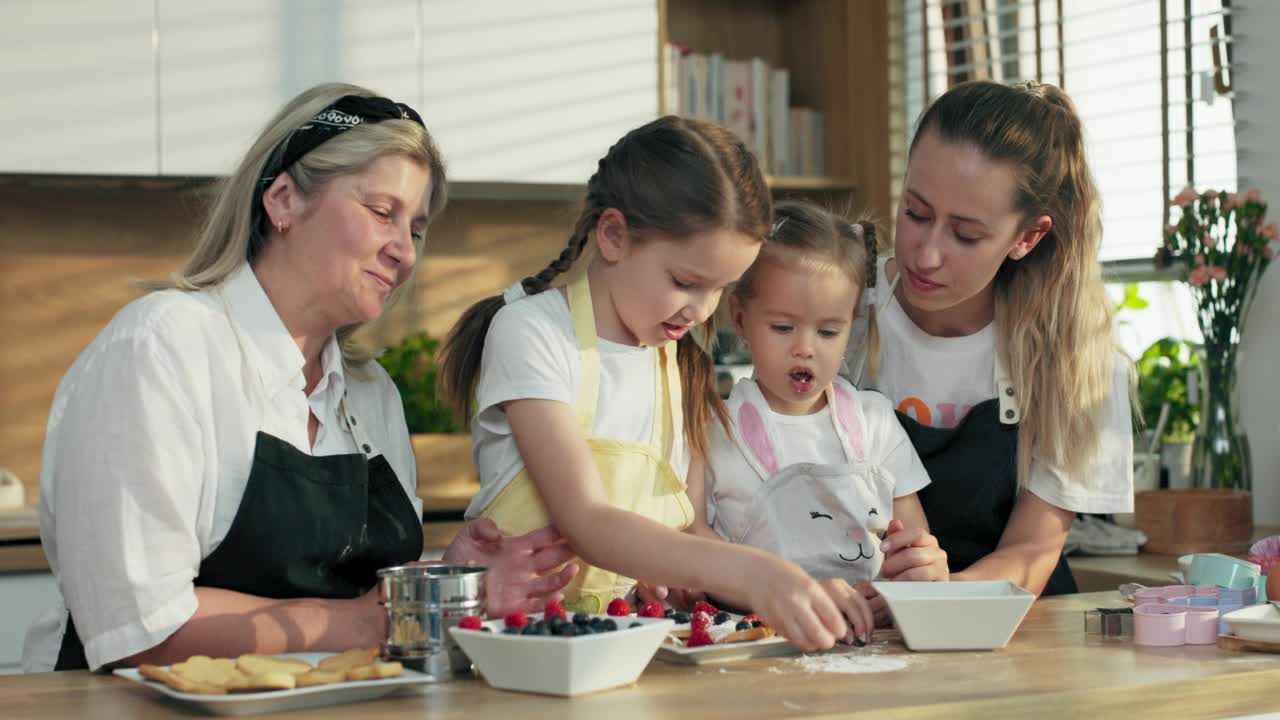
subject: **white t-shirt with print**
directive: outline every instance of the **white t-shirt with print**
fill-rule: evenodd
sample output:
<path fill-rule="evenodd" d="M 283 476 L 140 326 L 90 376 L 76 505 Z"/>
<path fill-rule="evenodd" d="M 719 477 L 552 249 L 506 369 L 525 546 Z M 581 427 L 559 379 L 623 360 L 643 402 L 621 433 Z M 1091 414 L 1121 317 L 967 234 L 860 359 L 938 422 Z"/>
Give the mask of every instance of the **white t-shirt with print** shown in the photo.
<path fill-rule="evenodd" d="M 573 406 L 578 396 L 582 364 L 568 303 L 562 291 L 550 290 L 507 304 L 495 316 L 486 337 L 477 389 L 477 413 L 473 423 L 473 455 L 482 486 L 465 512 L 468 518 L 477 517 L 525 466 L 501 403 L 521 399 L 555 400 Z M 656 348 L 630 346 L 596 338 L 600 360 L 600 381 L 592 437 L 634 443 L 650 443 L 656 416 Z M 687 461 L 674 471 L 683 479 L 688 471 Z"/>
<path fill-rule="evenodd" d="M 971 335 L 960 337 L 935 337 L 924 332 L 906 314 L 899 302 L 890 295 L 884 260 L 877 267 L 876 308 L 881 347 L 879 371 L 874 380 L 869 378 L 865 367 L 856 385 L 873 388 L 886 395 L 898 410 L 931 427 L 955 427 L 973 406 L 994 397 L 995 345 L 994 322 Z M 1101 514 L 1131 512 L 1133 505 L 1132 432 L 1126 363 L 1116 360 L 1112 388 L 1102 408 L 1103 417 L 1098 456 L 1091 470 L 1080 477 L 1070 477 L 1064 470 L 1033 457 L 1027 488 L 1051 505 L 1076 512 Z M 865 335 L 865 323 L 859 323 L 851 335 L 848 358 L 861 357 Z"/>

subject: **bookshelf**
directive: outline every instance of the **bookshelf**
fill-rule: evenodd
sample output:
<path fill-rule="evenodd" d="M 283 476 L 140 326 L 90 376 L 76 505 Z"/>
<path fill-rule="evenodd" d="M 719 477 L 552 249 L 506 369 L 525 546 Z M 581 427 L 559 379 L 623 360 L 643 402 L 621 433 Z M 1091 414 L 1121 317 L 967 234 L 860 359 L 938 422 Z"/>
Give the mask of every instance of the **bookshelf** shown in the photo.
<path fill-rule="evenodd" d="M 770 185 L 779 193 L 813 195 L 839 206 L 846 204 L 855 211 L 868 210 L 879 219 L 889 218 L 888 83 L 887 0 L 658 0 L 659 57 L 668 43 L 677 43 L 699 53 L 721 53 L 726 60 L 763 59 L 772 68 L 788 69 L 790 105 L 814 108 L 823 114 L 823 176 L 771 176 Z M 667 64 L 659 62 L 659 88 L 667 88 Z M 665 93 L 659 92 L 659 112 L 671 113 Z"/>

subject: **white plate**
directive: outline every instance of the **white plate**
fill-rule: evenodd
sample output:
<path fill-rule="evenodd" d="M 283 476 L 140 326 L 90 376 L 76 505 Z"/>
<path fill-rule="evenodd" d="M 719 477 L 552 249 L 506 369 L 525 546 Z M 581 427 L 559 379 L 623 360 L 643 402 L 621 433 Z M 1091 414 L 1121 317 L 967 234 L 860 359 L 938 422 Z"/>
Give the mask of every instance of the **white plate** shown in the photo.
<path fill-rule="evenodd" d="M 449 631 L 486 682 L 499 689 L 565 696 L 574 696 L 631 684 L 638 680 L 674 623 L 667 618 L 612 617 L 619 630 L 573 637 L 503 634 L 504 620 L 493 620 L 484 624 L 492 631 L 487 632 L 451 627 Z M 530 622 L 539 620 L 542 615 L 531 615 Z"/>
<path fill-rule="evenodd" d="M 1233 634 L 1239 638 L 1246 640 L 1269 642 L 1280 642 L 1280 606 L 1272 604 L 1259 604 L 1240 609 L 1223 615 L 1222 619 L 1231 629 Z"/>
<path fill-rule="evenodd" d="M 783 637 L 776 635 L 772 637 L 748 642 L 706 645 L 693 648 L 664 641 L 655 656 L 659 659 L 671 663 L 693 665 L 730 662 L 754 658 L 794 654 L 798 654 L 799 650 L 793 646 Z M 734 627 L 743 617 L 739 615 L 732 615 L 724 625 L 730 628 Z M 688 630 L 689 624 L 675 625 L 672 630 Z"/>
<path fill-rule="evenodd" d="M 276 712 L 363 701 L 378 698 L 405 687 L 432 682 L 431 676 L 406 668 L 399 677 L 364 681 L 355 681 L 287 690 L 249 693 L 231 693 L 224 695 L 206 695 L 185 693 L 174 690 L 163 683 L 144 679 L 135 668 L 114 670 L 117 676 L 139 683 L 181 703 L 210 713 L 224 715 L 240 715 Z M 314 666 L 322 659 L 336 653 L 292 653 L 275 656 L 304 660 Z"/>
<path fill-rule="evenodd" d="M 885 600 L 907 647 L 912 650 L 965 650 L 996 649 L 1005 647 L 1020 624 L 1035 599 L 1034 595 L 1008 581 L 896 582 L 875 581 L 871 584 Z"/>

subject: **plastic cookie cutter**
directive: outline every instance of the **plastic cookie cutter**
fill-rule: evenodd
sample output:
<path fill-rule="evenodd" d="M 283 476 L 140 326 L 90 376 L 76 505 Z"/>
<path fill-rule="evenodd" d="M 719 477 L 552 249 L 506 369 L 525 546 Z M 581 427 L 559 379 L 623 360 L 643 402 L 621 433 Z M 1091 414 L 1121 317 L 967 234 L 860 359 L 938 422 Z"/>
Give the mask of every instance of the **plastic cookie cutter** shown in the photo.
<path fill-rule="evenodd" d="M 1134 642 L 1138 645 L 1159 647 L 1189 644 L 1207 645 L 1216 643 L 1219 627 L 1218 609 L 1214 607 L 1149 603 L 1134 607 Z"/>
<path fill-rule="evenodd" d="M 1131 637 L 1134 633 L 1134 612 L 1132 608 L 1100 608 L 1084 611 L 1085 635 L 1099 635 L 1105 637 Z"/>
<path fill-rule="evenodd" d="M 1176 606 L 1199 607 L 1213 610 L 1218 613 L 1218 632 L 1225 634 L 1230 632 L 1228 625 L 1221 617 L 1238 609 L 1256 604 L 1257 598 L 1256 588 L 1252 587 L 1241 590 L 1230 590 L 1213 587 L 1193 587 L 1193 592 L 1188 595 L 1176 595 L 1171 593 L 1165 598 L 1164 603 Z"/>

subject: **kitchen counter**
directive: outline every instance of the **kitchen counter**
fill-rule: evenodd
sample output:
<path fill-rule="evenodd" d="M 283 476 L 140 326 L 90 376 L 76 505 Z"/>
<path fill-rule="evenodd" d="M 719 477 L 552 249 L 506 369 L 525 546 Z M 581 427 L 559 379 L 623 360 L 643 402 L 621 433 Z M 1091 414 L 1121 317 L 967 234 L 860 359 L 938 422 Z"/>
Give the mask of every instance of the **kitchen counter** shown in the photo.
<path fill-rule="evenodd" d="M 805 673 L 789 658 L 762 659 L 716 666 L 692 667 L 653 661 L 636 685 L 569 700 L 496 690 L 473 678 L 413 690 L 374 702 L 275 714 L 271 718 L 466 718 L 569 718 L 684 717 L 735 720 L 787 716 L 904 718 L 953 717 L 1035 717 L 1039 720 L 1086 717 L 1219 717 L 1257 713 L 1280 704 L 1280 655 L 1229 652 L 1210 645 L 1144 649 L 1126 641 L 1083 636 L 1082 611 L 1088 608 L 1119 605 L 1118 595 L 1113 592 L 1065 596 L 1036 602 L 1007 649 L 987 652 L 910 653 L 891 630 L 879 632 L 871 647 L 850 652 L 906 659 L 904 670 L 871 674 Z M 73 672 L 0 677 L 0 707 L 7 718 L 113 717 L 158 718 L 190 715 L 186 709 L 160 701 L 160 694 L 113 676 Z"/>

